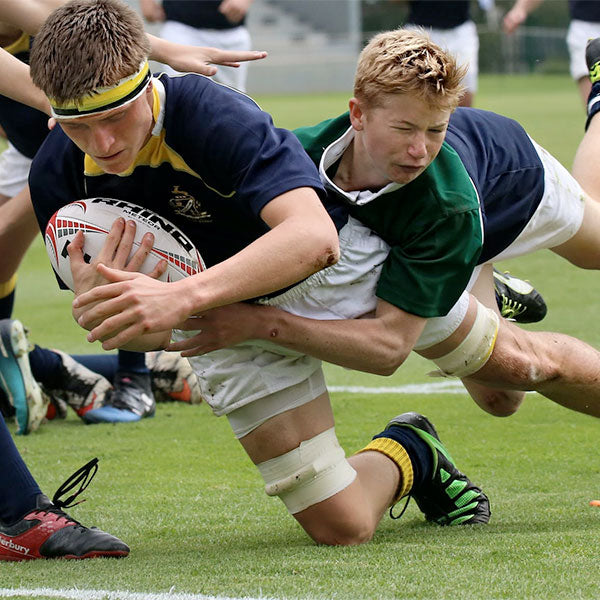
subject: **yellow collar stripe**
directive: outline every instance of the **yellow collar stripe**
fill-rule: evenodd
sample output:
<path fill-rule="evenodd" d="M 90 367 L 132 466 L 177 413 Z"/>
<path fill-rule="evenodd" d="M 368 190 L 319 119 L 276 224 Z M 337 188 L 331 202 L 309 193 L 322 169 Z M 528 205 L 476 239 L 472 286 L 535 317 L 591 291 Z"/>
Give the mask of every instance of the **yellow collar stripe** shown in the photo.
<path fill-rule="evenodd" d="M 52 98 L 49 98 L 52 110 L 52 115 L 56 118 L 74 118 L 107 111 L 129 103 L 141 95 L 151 77 L 149 66 L 146 60 L 139 70 L 132 75 L 119 81 L 116 85 L 104 88 L 100 88 L 80 99 L 59 103 Z"/>

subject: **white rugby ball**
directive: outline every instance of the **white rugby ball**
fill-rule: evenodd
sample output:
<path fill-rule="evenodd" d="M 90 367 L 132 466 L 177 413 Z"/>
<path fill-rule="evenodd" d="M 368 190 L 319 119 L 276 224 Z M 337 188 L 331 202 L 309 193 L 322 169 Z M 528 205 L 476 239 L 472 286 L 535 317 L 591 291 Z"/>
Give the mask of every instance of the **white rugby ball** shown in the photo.
<path fill-rule="evenodd" d="M 163 281 L 176 281 L 204 270 L 205 266 L 200 254 L 187 236 L 175 225 L 163 217 L 144 207 L 121 200 L 105 198 L 90 198 L 73 202 L 60 208 L 52 217 L 48 223 L 45 232 L 45 241 L 46 249 L 53 267 L 64 283 L 73 291 L 74 286 L 67 247 L 79 230 L 84 232 L 84 256 L 87 263 L 98 255 L 115 220 L 120 217 L 136 222 L 136 233 L 130 258 L 139 247 L 143 235 L 148 232 L 153 233 L 155 238 L 154 247 L 144 262 L 140 271 L 149 274 L 160 260 L 166 260 L 168 265 L 164 274 L 159 279 Z"/>

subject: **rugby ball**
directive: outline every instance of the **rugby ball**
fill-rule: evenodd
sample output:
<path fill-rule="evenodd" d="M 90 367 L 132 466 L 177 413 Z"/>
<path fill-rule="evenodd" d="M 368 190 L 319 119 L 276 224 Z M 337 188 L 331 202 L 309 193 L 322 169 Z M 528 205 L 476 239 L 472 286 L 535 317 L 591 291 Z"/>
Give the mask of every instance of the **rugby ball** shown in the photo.
<path fill-rule="evenodd" d="M 159 279 L 163 281 L 175 281 L 205 270 L 205 265 L 198 251 L 188 237 L 175 225 L 163 217 L 144 207 L 125 201 L 99 197 L 75 201 L 60 208 L 52 217 L 46 226 L 45 235 L 45 244 L 52 266 L 62 281 L 73 291 L 74 286 L 67 247 L 80 229 L 84 234 L 84 258 L 88 263 L 98 255 L 115 220 L 120 217 L 136 222 L 136 231 L 133 248 L 130 257 L 139 247 L 143 235 L 151 231 L 155 237 L 154 247 L 144 262 L 140 271 L 147 274 L 151 272 L 159 261 L 163 259 L 167 261 L 167 269 Z"/>

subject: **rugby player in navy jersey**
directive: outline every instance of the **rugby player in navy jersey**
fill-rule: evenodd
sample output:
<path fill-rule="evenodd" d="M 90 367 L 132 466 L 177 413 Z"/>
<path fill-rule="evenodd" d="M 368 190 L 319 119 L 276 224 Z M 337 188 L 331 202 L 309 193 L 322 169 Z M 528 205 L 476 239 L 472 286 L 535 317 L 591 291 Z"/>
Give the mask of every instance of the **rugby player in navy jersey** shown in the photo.
<path fill-rule="evenodd" d="M 63 397 L 86 423 L 135 421 L 155 414 L 154 381 L 162 380 L 153 378 L 142 353 L 119 351 L 117 367 L 111 366 L 110 371 L 114 376 L 110 381 L 64 354 L 35 346 L 31 353 L 23 352 L 28 345 L 22 325 L 16 320 L 10 320 L 15 293 L 17 266 L 39 229 L 32 211 L 27 181 L 31 160 L 48 133 L 47 114 L 5 96 L 0 96 L 0 123 L 8 137 L 8 149 L 0 155 L 0 203 L 3 219 L 1 237 L 3 261 L 0 270 L 0 336 L 4 340 L 6 351 L 0 358 L 0 403 L 6 414 L 14 414 L 21 434 L 35 430 L 46 415 L 48 397 L 36 383 L 41 382 L 47 390 L 53 390 L 50 416 L 56 413 L 55 406 L 66 411 L 66 405 L 59 400 Z M 0 21 L 0 44 L 5 52 L 27 65 L 32 37 L 21 28 L 35 31 L 51 10 L 64 2 L 60 0 L 5 0 L 0 17 L 15 21 L 14 25 Z M 264 52 L 227 52 L 212 48 L 184 48 L 189 56 L 178 57 L 183 46 L 150 37 L 154 55 L 159 55 L 170 62 L 211 74 L 216 69 L 205 64 L 208 60 L 234 67 L 240 61 L 263 58 Z M 152 365 L 177 367 L 177 362 L 158 354 L 159 360 L 152 359 Z M 186 366 L 179 362 L 179 368 L 171 373 L 177 379 Z M 95 357 L 83 359 L 93 365 L 99 362 Z M 44 102 L 35 101 L 36 107 L 48 105 L 44 95 Z"/>
<path fill-rule="evenodd" d="M 32 78 L 47 93 L 59 126 L 46 139 L 32 166 L 30 182 L 33 203 L 42 229 L 58 206 L 88 195 L 136 201 L 173 221 L 195 242 L 209 268 L 201 273 L 171 284 L 104 266 L 114 253 L 113 240 L 89 266 L 83 260 L 80 235 L 68 248 L 75 285 L 74 315 L 83 327 L 92 328 L 88 340 L 103 338 L 105 348 L 127 345 L 136 349 L 165 346 L 178 324 L 210 307 L 271 294 L 306 298 L 310 312 L 311 290 L 327 270 L 348 293 L 372 286 L 373 267 L 385 259 L 388 246 L 348 214 L 345 205 L 326 202 L 329 216 L 318 197 L 324 193 L 317 169 L 292 133 L 274 127 L 270 119 L 247 96 L 198 76 L 150 78 L 145 58 L 141 22 L 118 0 L 73 1 L 54 12 L 40 31 L 31 57 Z M 398 416 L 360 452 L 348 460 L 338 442 L 320 361 L 275 345 L 250 343 L 194 359 L 193 366 L 201 381 L 203 396 L 216 415 L 226 415 L 237 438 L 264 477 L 266 494 L 280 497 L 296 520 L 315 541 L 328 544 L 358 544 L 370 539 L 385 509 L 410 491 L 428 519 L 441 524 L 486 523 L 491 515 L 486 495 L 455 467 L 429 420 L 413 412 Z M 464 234 L 480 231 L 476 200 L 464 221 Z M 79 48 L 82 35 L 89 41 L 87 54 L 70 52 L 72 42 Z M 79 76 L 83 64 L 99 76 L 93 83 Z M 124 223 L 118 220 L 112 229 L 116 239 L 123 230 Z M 349 249 L 338 264 L 338 227 L 340 247 Z M 450 499 L 446 486 L 461 490 Z M 107 27 L 111 32 L 109 48 L 103 35 Z M 196 333 L 174 332 L 178 339 Z M 477 241 L 466 245 L 478 254 Z"/>
<path fill-rule="evenodd" d="M 112 382 L 91 371 L 65 354 L 35 346 L 31 352 L 22 352 L 28 345 L 21 322 L 11 319 L 17 279 L 15 267 L 39 230 L 34 218 L 25 218 L 18 221 L 10 231 L 13 242 L 7 250 L 0 272 L 0 333 L 6 350 L 0 358 L 0 393 L 4 391 L 11 405 L 4 408 L 7 414 L 14 413 L 21 433 L 28 433 L 36 429 L 46 415 L 49 398 L 64 411 L 68 402 L 85 422 L 124 422 L 135 421 L 154 414 L 155 404 L 150 372 L 146 365 L 144 353 L 118 352 L 119 367 Z M 16 205 L 31 216 L 31 203 L 27 182 L 31 161 L 48 133 L 47 114 L 0 95 L 0 123 L 7 135 L 8 147 L 0 156 L 0 214 L 4 213 L 6 201 L 11 203 L 7 209 L 10 217 Z M 14 26 L 0 22 L 0 42 L 4 50 L 23 62 L 28 63 L 32 37 Z M 47 391 L 55 391 L 48 396 L 38 384 L 43 382 Z"/>
<path fill-rule="evenodd" d="M 343 313 L 321 302 L 321 322 L 301 317 L 294 298 L 271 304 L 288 312 L 269 307 L 242 305 L 222 308 L 203 315 L 200 334 L 171 346 L 193 356 L 248 339 L 265 339 L 346 367 L 389 375 L 401 365 L 412 349 L 433 360 L 445 375 L 460 377 L 478 405 L 498 417 L 512 414 L 520 405 L 524 390 L 535 390 L 567 408 L 600 417 L 600 353 L 580 340 L 556 333 L 525 331 L 497 317 L 493 289 L 492 262 L 548 247 L 580 268 L 600 268 L 600 206 L 556 160 L 534 142 L 516 122 L 496 114 L 469 108 L 454 109 L 451 91 L 457 86 L 446 73 L 453 60 L 422 34 L 399 30 L 376 35 L 360 56 L 349 114 L 297 131 L 332 197 L 343 198 L 352 205 L 352 215 L 373 229 L 391 246 L 369 308 L 375 310 L 375 319 L 341 320 Z M 599 137 L 593 119 L 579 150 L 575 167 L 584 187 L 600 199 L 600 182 L 594 165 Z M 481 227 L 475 207 L 480 199 L 482 210 Z M 600 110 L 600 103 L 591 99 L 591 110 Z M 483 246 L 476 243 L 483 233 Z"/>
<path fill-rule="evenodd" d="M 95 471 L 97 461 L 90 461 L 61 486 L 51 501 L 44 495 L 24 463 L 0 414 L 0 477 L 3 483 L 0 487 L 0 560 L 25 560 L 51 558 L 82 558 L 127 556 L 129 549 L 121 540 L 96 528 L 85 528 L 62 510 L 70 505 L 60 498 L 71 492 L 71 501 L 76 497 L 72 493 L 73 483 L 82 482 L 86 485 Z M 149 36 L 153 45 L 153 57 L 182 70 L 190 70 L 212 75 L 216 70 L 210 63 L 236 66 L 236 61 L 253 60 L 265 57 L 265 52 L 227 52 L 212 48 L 189 48 L 176 44 L 170 44 Z M 6 202 L 2 208 L 2 223 L 0 229 L 0 245 L 2 249 L 2 273 L 7 275 L 2 281 L 8 281 L 15 271 L 26 248 L 15 243 L 15 237 L 21 241 L 28 238 L 36 221 L 31 205 L 18 196 Z M 0 48 L 0 93 L 44 112 L 50 112 L 50 107 L 44 94 L 31 83 L 28 66 Z M 33 34 L 52 9 L 60 4 L 61 0 L 3 0 L 0 4 L 0 19 Z M 11 352 L 2 339 L 3 352 Z"/>

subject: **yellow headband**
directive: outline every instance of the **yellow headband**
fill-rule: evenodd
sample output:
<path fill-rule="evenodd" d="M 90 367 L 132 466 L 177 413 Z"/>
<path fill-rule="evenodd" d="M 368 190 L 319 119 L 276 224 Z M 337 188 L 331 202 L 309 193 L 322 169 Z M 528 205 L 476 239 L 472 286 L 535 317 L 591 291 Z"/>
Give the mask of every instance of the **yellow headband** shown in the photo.
<path fill-rule="evenodd" d="M 142 94 L 151 78 L 149 65 L 146 60 L 136 73 L 120 80 L 115 85 L 95 90 L 82 98 L 61 103 L 50 97 L 48 98 L 51 106 L 52 116 L 58 119 L 71 119 L 103 112 L 122 106 L 136 99 Z"/>

